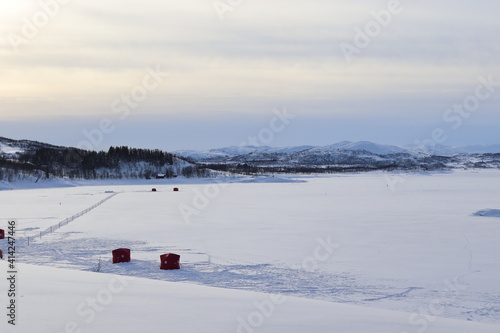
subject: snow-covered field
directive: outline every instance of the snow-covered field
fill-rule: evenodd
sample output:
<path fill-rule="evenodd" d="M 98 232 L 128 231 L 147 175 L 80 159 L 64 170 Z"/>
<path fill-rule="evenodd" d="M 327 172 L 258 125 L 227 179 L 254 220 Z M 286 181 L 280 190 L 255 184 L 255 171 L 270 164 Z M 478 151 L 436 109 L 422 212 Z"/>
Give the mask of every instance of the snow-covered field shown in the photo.
<path fill-rule="evenodd" d="M 500 170 L 485 170 L 435 174 L 350 174 L 302 178 L 297 183 L 275 177 L 241 182 L 174 181 L 180 192 L 172 192 L 174 185 L 165 180 L 123 185 L 111 182 L 86 186 L 0 191 L 0 227 L 5 229 L 8 218 L 17 218 L 19 271 L 18 326 L 12 332 L 375 332 L 500 332 L 500 219 L 494 214 L 477 215 L 479 211 L 493 212 L 500 207 Z M 78 213 L 111 195 L 110 190 L 119 194 L 53 233 L 40 237 L 38 233 Z M 181 255 L 182 270 L 159 271 L 159 255 L 170 252 Z M 111 265 L 111 250 L 122 247 L 131 248 L 133 262 Z M 6 292 L 0 292 L 0 307 L 6 309 Z M 0 274 L 8 274 L 5 260 L 0 262 Z M 8 329 L 5 317 L 0 323 L 1 333 Z M 6 242 L 0 239 L 0 246 L 5 252 Z"/>

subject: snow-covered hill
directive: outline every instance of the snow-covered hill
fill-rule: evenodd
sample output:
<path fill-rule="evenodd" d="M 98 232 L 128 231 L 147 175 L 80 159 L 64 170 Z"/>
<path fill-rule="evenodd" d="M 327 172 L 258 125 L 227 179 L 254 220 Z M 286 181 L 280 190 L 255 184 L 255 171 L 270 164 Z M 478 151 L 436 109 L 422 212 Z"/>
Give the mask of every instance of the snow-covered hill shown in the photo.
<path fill-rule="evenodd" d="M 386 145 L 365 141 L 356 142 L 344 141 L 331 145 L 318 147 L 314 146 L 304 146 L 280 148 L 275 148 L 266 146 L 256 147 L 252 146 L 219 148 L 206 151 L 180 151 L 176 152 L 179 156 L 183 156 L 193 161 L 212 165 L 217 164 L 229 164 L 234 169 L 236 164 L 243 164 L 259 168 L 266 168 L 270 172 L 277 172 L 287 170 L 319 172 L 325 168 L 329 168 L 333 171 L 348 170 L 401 169 L 415 169 L 428 170 L 445 169 L 459 167 L 495 167 L 500 166 L 500 155 L 492 155 L 491 152 L 500 151 L 500 145 L 459 147 L 437 146 L 431 150 L 416 146 L 400 147 L 392 145 Z M 248 166 L 239 171 L 248 172 Z"/>
<path fill-rule="evenodd" d="M 129 148 L 125 146 L 119 147 L 111 147 L 106 151 L 90 151 L 69 147 L 64 147 L 26 140 L 14 140 L 0 137 L 0 181 L 7 181 L 11 183 L 18 180 L 38 182 L 40 180 L 56 179 L 130 179 L 173 178 L 180 174 L 186 177 L 209 177 L 216 173 L 204 168 L 200 168 L 181 157 L 159 150 Z M 3 187 L 10 186 L 4 183 Z"/>
<path fill-rule="evenodd" d="M 64 149 L 64 147 L 57 146 L 49 144 L 36 141 L 28 140 L 16 140 L 3 137 L 0 137 L 0 157 L 15 157 L 22 153 L 29 151 L 33 151 L 41 148 L 60 149 Z"/>
<path fill-rule="evenodd" d="M 500 144 L 484 145 L 450 146 L 437 144 L 431 147 L 425 147 L 414 145 L 409 145 L 402 147 L 391 145 L 387 145 L 366 141 L 355 142 L 347 141 L 343 141 L 332 145 L 322 146 L 300 146 L 279 148 L 266 146 L 234 146 L 212 149 L 204 151 L 186 150 L 180 150 L 175 152 L 175 154 L 197 161 L 207 162 L 224 161 L 229 161 L 234 159 L 243 160 L 253 160 L 258 159 L 263 156 L 288 156 L 300 154 L 305 157 L 308 154 L 325 154 L 348 153 L 383 156 L 405 155 L 419 157 L 426 157 L 434 155 L 439 156 L 450 156 L 462 154 L 500 154 Z"/>
<path fill-rule="evenodd" d="M 346 141 L 338 143 L 328 146 L 315 148 L 309 151 L 333 152 L 336 151 L 359 151 L 366 152 L 377 155 L 409 154 L 411 153 L 403 148 L 395 146 L 389 145 L 384 145 L 366 141 L 354 142 Z"/>
<path fill-rule="evenodd" d="M 202 152 L 188 151 L 179 151 L 175 153 L 200 163 L 247 163 L 259 167 L 278 166 L 286 168 L 294 168 L 298 166 L 318 167 L 333 165 L 338 165 L 374 168 L 392 166 L 414 166 L 416 157 L 428 156 L 425 154 L 415 153 L 400 147 L 388 145 L 383 145 L 365 141 L 355 142 L 344 141 L 332 145 L 319 147 L 313 146 L 304 146 L 276 148 L 266 146 L 258 147 L 249 146 L 241 147 L 230 147 L 214 149 Z"/>
<path fill-rule="evenodd" d="M 195 161 L 214 162 L 225 160 L 233 160 L 240 157 L 244 158 L 246 156 L 253 156 L 253 158 L 259 158 L 256 156 L 284 155 L 288 155 L 314 148 L 314 146 L 307 146 L 287 147 L 277 148 L 266 146 L 231 146 L 229 147 L 217 148 L 204 151 L 184 150 L 175 151 L 175 154 Z"/>
<path fill-rule="evenodd" d="M 344 141 L 332 145 L 319 147 L 317 146 L 304 146 L 286 147 L 278 148 L 266 146 L 235 146 L 212 149 L 205 151 L 182 150 L 174 152 L 178 155 L 198 161 L 214 161 L 231 160 L 237 158 L 243 161 L 247 155 L 249 160 L 263 158 L 271 156 L 288 156 L 300 154 L 302 155 L 313 154 L 333 154 L 341 152 L 364 152 L 369 154 L 378 155 L 413 154 L 408 150 L 395 146 L 378 144 L 366 141 L 356 142 Z"/>

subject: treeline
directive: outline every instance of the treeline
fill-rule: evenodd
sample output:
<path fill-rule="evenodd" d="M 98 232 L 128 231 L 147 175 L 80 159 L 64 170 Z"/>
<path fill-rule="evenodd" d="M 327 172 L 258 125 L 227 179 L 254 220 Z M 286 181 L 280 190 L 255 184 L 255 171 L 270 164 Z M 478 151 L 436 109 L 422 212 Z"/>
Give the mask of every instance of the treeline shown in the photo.
<path fill-rule="evenodd" d="M 54 178 L 87 179 L 157 178 L 159 174 L 163 178 L 172 178 L 178 175 L 189 177 L 210 177 L 213 173 L 205 166 L 196 166 L 170 153 L 159 150 L 129 148 L 125 146 L 120 147 L 112 147 L 107 151 L 89 151 L 72 148 L 63 148 L 59 147 L 51 148 L 44 147 L 19 153 L 16 157 L 0 157 L 0 180 L 13 181 L 33 177 L 37 180 Z"/>
<path fill-rule="evenodd" d="M 0 157 L 0 181 L 7 181 L 12 182 L 16 180 L 20 180 L 24 179 L 28 177 L 33 177 L 38 180 L 46 174 L 40 170 L 35 166 L 29 163 L 21 163 L 17 161 Z"/>
<path fill-rule="evenodd" d="M 156 166 L 173 165 L 174 155 L 160 150 L 138 149 L 123 146 L 121 147 L 110 147 L 108 151 L 89 151 L 72 148 L 57 149 L 47 148 L 42 148 L 21 154 L 19 158 L 19 162 L 26 162 L 41 166 L 46 166 L 50 168 L 57 168 L 62 167 L 88 169 L 109 168 L 115 168 L 119 167 L 121 163 L 132 163 L 145 162 Z"/>
<path fill-rule="evenodd" d="M 411 164 L 390 163 L 380 164 L 357 164 L 351 165 L 347 164 L 331 165 L 305 165 L 300 164 L 284 165 L 269 165 L 269 166 L 250 163 L 204 163 L 203 165 L 212 170 L 248 175 L 260 175 L 277 173 L 306 174 L 339 173 L 358 172 L 383 171 L 393 171 L 398 170 L 415 171 L 422 170 L 427 171 L 448 169 L 445 163 L 433 161 L 431 163 Z"/>

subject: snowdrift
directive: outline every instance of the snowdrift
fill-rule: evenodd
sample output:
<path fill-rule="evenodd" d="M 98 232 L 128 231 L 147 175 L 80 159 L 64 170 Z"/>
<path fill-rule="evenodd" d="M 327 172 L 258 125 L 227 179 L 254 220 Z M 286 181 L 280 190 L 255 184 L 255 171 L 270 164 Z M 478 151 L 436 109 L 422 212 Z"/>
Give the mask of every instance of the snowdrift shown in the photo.
<path fill-rule="evenodd" d="M 498 209 L 482 209 L 484 210 L 480 210 L 474 213 L 473 215 L 477 216 L 488 217 L 500 217 L 500 210 Z"/>

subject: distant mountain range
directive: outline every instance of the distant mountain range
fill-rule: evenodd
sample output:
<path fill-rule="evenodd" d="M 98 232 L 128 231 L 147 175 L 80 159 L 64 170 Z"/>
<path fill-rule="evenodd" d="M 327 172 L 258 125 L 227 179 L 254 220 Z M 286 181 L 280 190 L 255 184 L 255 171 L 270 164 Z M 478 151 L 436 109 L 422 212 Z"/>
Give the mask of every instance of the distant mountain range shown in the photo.
<path fill-rule="evenodd" d="M 362 151 L 372 154 L 381 155 L 386 155 L 404 153 L 412 154 L 408 150 L 395 146 L 382 145 L 364 141 L 355 143 L 347 141 L 343 141 L 329 146 L 320 147 L 316 146 L 302 146 L 279 148 L 275 148 L 267 146 L 233 146 L 202 151 L 194 151 L 190 150 L 182 151 L 176 151 L 175 154 L 181 156 L 189 158 L 198 161 L 215 161 L 239 159 L 247 159 L 243 157 L 256 158 L 274 156 L 287 156 L 305 154 L 323 154 L 331 152 Z"/>
<path fill-rule="evenodd" d="M 199 151 L 186 150 L 173 152 L 177 155 L 183 157 L 194 163 L 203 164 L 214 169 L 235 172 L 239 171 L 252 172 L 257 168 L 271 172 L 322 172 L 359 171 L 383 169 L 416 169 L 431 170 L 461 167 L 497 167 L 500 154 L 500 145 L 455 147 L 447 146 L 436 146 L 431 149 L 414 146 L 401 147 L 390 145 L 384 145 L 366 141 L 356 142 L 344 141 L 328 146 L 302 146 L 279 148 L 264 146 L 235 146 Z"/>
<path fill-rule="evenodd" d="M 29 178 L 37 179 L 56 177 L 62 178 L 83 179 L 151 178 L 160 175 L 167 177 L 182 175 L 189 177 L 209 177 L 221 172 L 255 175 L 270 173 L 314 173 L 383 170 L 441 170 L 457 168 L 500 168 L 500 145 L 454 147 L 439 145 L 431 149 L 414 146 L 401 147 L 390 145 L 384 145 L 366 141 L 356 142 L 345 141 L 326 146 L 301 146 L 278 148 L 266 146 L 234 146 L 203 151 L 184 150 L 171 153 L 155 150 L 136 149 L 125 147 L 112 147 L 106 152 L 92 152 L 69 147 L 58 146 L 30 140 L 16 140 L 0 137 L 0 180 L 12 181 Z"/>
<path fill-rule="evenodd" d="M 264 146 L 234 146 L 212 149 L 203 151 L 191 150 L 180 150 L 173 153 L 196 161 L 210 162 L 208 161 L 226 161 L 246 159 L 251 159 L 266 156 L 283 156 L 295 154 L 313 154 L 313 155 L 333 153 L 364 152 L 370 155 L 387 156 L 401 154 L 405 154 L 413 156 L 421 156 L 425 155 L 430 156 L 450 156 L 464 154 L 493 154 L 500 153 L 500 144 L 484 145 L 455 146 L 437 145 L 433 147 L 425 147 L 414 145 L 408 145 L 403 147 L 379 144 L 367 141 L 354 142 L 346 141 L 326 146 L 298 146 L 279 148 Z"/>

